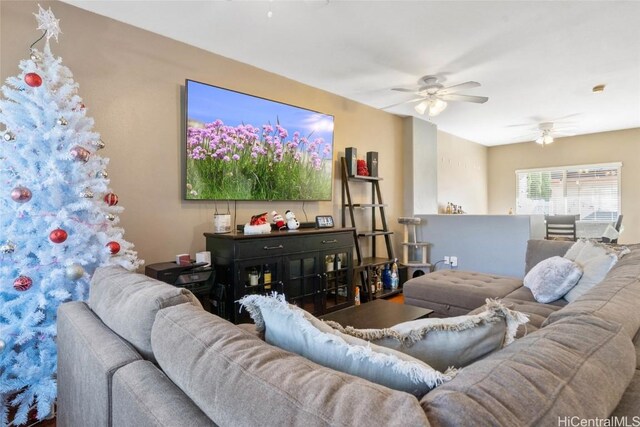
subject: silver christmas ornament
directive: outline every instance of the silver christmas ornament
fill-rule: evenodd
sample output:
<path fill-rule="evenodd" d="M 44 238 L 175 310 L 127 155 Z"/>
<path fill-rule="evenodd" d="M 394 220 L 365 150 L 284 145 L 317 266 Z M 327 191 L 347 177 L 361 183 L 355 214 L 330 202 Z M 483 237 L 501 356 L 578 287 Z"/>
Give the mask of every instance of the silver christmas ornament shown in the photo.
<path fill-rule="evenodd" d="M 89 199 L 94 197 L 94 193 L 89 189 L 87 188 L 81 192 L 80 195 L 83 198 L 89 198 Z"/>
<path fill-rule="evenodd" d="M 0 253 L 5 254 L 10 254 L 14 252 L 16 247 L 14 243 L 10 241 L 7 241 L 7 242 L 1 245 L 0 246 Z"/>
<path fill-rule="evenodd" d="M 106 145 L 103 140 L 99 139 L 99 140 L 93 142 L 92 144 L 99 150 L 105 148 L 105 144 Z"/>
<path fill-rule="evenodd" d="M 68 125 L 68 121 L 63 117 L 61 117 L 57 120 L 57 124 L 63 126 L 64 126 Z"/>
<path fill-rule="evenodd" d="M 116 217 L 115 216 L 114 214 L 109 213 L 107 214 L 106 215 L 106 219 L 108 219 L 110 221 L 114 221 Z"/>
<path fill-rule="evenodd" d="M 88 161 L 91 154 L 89 151 L 84 148 L 80 146 L 74 146 L 70 151 L 71 156 L 76 160 L 78 160 L 86 163 Z"/>
<path fill-rule="evenodd" d="M 11 193 L 11 197 L 15 202 L 20 203 L 24 203 L 29 201 L 32 197 L 32 193 L 28 188 L 21 186 L 19 186 L 12 189 Z"/>
<path fill-rule="evenodd" d="M 97 172 L 96 177 L 97 178 L 108 178 L 108 172 L 104 170 L 102 171 Z"/>
<path fill-rule="evenodd" d="M 1 353 L 5 350 L 6 346 L 6 344 L 4 340 L 0 339 L 0 353 Z"/>
<path fill-rule="evenodd" d="M 65 274 L 68 280 L 77 280 L 81 278 L 84 274 L 84 270 L 82 266 L 78 264 L 72 264 L 68 266 L 67 266 L 65 270 Z"/>
<path fill-rule="evenodd" d="M 3 139 L 8 142 L 15 140 L 15 136 L 12 132 L 8 131 L 6 131 L 3 136 Z"/>

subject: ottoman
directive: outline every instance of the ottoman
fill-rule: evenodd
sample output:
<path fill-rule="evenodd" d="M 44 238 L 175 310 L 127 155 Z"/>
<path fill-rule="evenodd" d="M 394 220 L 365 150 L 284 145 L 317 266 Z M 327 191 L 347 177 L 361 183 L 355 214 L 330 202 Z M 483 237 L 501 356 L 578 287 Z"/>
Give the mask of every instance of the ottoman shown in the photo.
<path fill-rule="evenodd" d="M 484 305 L 487 298 L 495 299 L 504 297 L 522 286 L 521 279 L 475 272 L 452 270 L 442 270 L 411 279 L 403 284 L 404 303 L 434 310 L 432 317 L 448 317 L 468 314 L 472 310 Z"/>

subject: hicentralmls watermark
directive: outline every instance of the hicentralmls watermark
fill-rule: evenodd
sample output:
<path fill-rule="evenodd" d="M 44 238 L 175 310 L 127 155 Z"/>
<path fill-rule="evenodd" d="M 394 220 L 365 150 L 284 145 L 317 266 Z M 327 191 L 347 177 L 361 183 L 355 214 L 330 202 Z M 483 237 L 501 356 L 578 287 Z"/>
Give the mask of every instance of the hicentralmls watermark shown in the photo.
<path fill-rule="evenodd" d="M 558 417 L 558 427 L 640 427 L 640 416 L 636 416 L 630 417 L 626 416 L 606 418 L 583 418 L 576 416 L 566 416 L 564 417 Z"/>

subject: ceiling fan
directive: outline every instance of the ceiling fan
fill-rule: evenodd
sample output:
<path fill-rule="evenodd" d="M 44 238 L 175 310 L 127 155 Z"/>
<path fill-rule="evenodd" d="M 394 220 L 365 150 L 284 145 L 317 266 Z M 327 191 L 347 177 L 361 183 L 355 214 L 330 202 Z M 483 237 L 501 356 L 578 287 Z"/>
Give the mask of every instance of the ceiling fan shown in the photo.
<path fill-rule="evenodd" d="M 478 82 L 471 81 L 447 87 L 438 82 L 437 76 L 428 75 L 418 79 L 419 86 L 417 89 L 397 88 L 391 88 L 395 91 L 413 93 L 419 97 L 384 107 L 384 109 L 403 104 L 419 102 L 414 108 L 419 114 L 425 114 L 425 111 L 430 116 L 435 116 L 441 113 L 447 106 L 447 101 L 458 101 L 478 103 L 485 103 L 488 99 L 488 97 L 457 94 L 461 91 L 481 86 Z"/>
<path fill-rule="evenodd" d="M 574 121 L 567 121 L 566 119 L 582 115 L 580 113 L 576 113 L 550 120 L 540 122 L 536 125 L 534 125 L 535 121 L 532 123 L 524 123 L 506 126 L 510 128 L 529 127 L 531 132 L 521 137 L 521 140 L 532 140 L 541 145 L 546 145 L 554 142 L 554 137 L 572 136 L 576 134 L 571 132 L 577 130 Z"/>
<path fill-rule="evenodd" d="M 541 145 L 547 145 L 553 143 L 556 137 L 569 136 L 573 136 L 573 133 L 568 133 L 565 131 L 574 130 L 574 127 L 568 126 L 554 122 L 540 122 L 533 134 L 526 135 L 525 139 L 535 138 L 534 141 Z"/>
<path fill-rule="evenodd" d="M 573 127 L 560 127 L 556 126 L 553 122 L 544 122 L 540 123 L 538 128 L 540 132 L 540 136 L 534 140 L 537 144 L 545 145 L 554 142 L 554 137 L 567 136 L 573 136 L 573 133 L 567 133 L 564 131 L 576 129 Z"/>

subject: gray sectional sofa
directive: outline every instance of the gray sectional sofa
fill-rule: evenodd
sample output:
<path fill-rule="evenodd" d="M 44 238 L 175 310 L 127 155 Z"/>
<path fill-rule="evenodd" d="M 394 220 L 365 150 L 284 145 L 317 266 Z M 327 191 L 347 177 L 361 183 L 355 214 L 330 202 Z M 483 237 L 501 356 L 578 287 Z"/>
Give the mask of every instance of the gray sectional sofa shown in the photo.
<path fill-rule="evenodd" d="M 640 248 L 634 248 L 609 273 L 605 280 L 573 303 L 540 311 L 522 290 L 510 300 L 525 312 L 529 306 L 545 320 L 512 344 L 466 367 L 451 381 L 436 388 L 420 398 L 320 366 L 301 357 L 269 345 L 245 327 L 236 326 L 203 310 L 195 298 L 188 292 L 115 267 L 101 268 L 94 274 L 89 302 L 63 303 L 58 312 L 58 426 L 330 426 L 393 426 L 484 426 L 570 425 L 571 420 L 627 416 L 630 423 L 640 414 L 640 372 L 638 364 L 640 317 Z"/>

